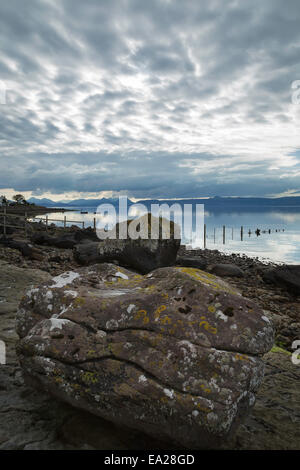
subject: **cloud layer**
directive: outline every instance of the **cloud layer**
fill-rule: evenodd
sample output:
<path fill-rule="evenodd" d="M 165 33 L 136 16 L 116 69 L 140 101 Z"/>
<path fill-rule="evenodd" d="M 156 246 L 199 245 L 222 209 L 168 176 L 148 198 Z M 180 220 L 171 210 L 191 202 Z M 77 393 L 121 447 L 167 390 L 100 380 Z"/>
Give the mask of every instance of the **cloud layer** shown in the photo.
<path fill-rule="evenodd" d="M 291 104 L 292 82 L 300 78 L 300 5 L 298 0 L 213 0 L 209 2 L 196 0 L 40 0 L 11 0 L 0 5 L 0 92 L 7 104 L 0 104 L 0 187 L 32 192 L 36 194 L 58 194 L 76 192 L 124 191 L 134 197 L 194 197 L 214 195 L 271 195 L 299 190 L 300 172 L 300 105 Z"/>

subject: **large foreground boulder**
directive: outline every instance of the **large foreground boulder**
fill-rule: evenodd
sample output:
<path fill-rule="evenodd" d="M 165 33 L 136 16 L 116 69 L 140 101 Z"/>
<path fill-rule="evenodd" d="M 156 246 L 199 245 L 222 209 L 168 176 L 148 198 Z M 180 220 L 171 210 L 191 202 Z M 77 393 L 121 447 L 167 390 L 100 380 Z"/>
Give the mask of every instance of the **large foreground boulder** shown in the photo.
<path fill-rule="evenodd" d="M 79 244 L 74 249 L 74 259 L 81 265 L 91 265 L 96 263 L 111 262 L 116 262 L 123 266 L 132 268 L 144 274 L 160 267 L 175 265 L 177 253 L 180 247 L 180 228 L 172 222 L 162 218 L 157 218 L 148 214 L 137 219 L 132 221 L 129 220 L 116 225 L 112 230 L 106 233 L 102 231 L 98 231 L 98 236 L 102 234 L 107 237 L 96 243 Z M 156 238 L 152 238 L 151 225 L 154 220 L 160 230 Z M 120 231 L 125 228 L 128 235 L 123 239 L 119 237 Z M 130 224 L 140 229 L 135 232 L 134 229 L 131 234 L 128 228 Z M 145 233 L 140 227 L 145 227 Z M 133 234 L 136 238 L 132 237 Z"/>
<path fill-rule="evenodd" d="M 273 330 L 267 317 L 252 301 L 244 298 L 229 285 L 214 276 L 192 268 L 178 267 L 160 268 L 144 277 L 110 264 L 100 264 L 65 273 L 28 292 L 21 302 L 17 317 L 17 329 L 20 339 L 17 348 L 19 359 L 26 376 L 33 384 L 76 407 L 81 408 L 111 421 L 188 448 L 216 448 L 233 434 L 255 401 L 255 394 L 263 378 L 264 365 L 260 356 L 269 350 L 273 343 Z"/>

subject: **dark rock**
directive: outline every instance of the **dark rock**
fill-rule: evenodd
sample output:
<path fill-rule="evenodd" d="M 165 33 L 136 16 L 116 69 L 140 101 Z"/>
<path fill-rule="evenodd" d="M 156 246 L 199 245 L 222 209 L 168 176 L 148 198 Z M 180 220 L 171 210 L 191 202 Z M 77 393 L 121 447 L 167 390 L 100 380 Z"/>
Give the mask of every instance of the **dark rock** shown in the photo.
<path fill-rule="evenodd" d="M 265 282 L 270 282 L 286 289 L 290 292 L 298 296 L 300 295 L 300 265 L 287 265 L 283 266 L 280 266 L 266 270 L 262 273 L 262 277 Z"/>
<path fill-rule="evenodd" d="M 75 231 L 74 235 L 74 239 L 75 239 L 77 243 L 81 243 L 80 242 L 89 240 L 90 241 L 99 241 L 99 240 L 95 231 L 90 227 L 88 227 L 88 228 Z"/>
<path fill-rule="evenodd" d="M 43 253 L 39 250 L 31 245 L 30 243 L 20 240 L 15 240 L 11 238 L 4 238 L 0 239 L 0 244 L 13 249 L 16 249 L 21 252 L 23 256 L 28 258 L 34 260 L 42 261 L 44 258 Z"/>
<path fill-rule="evenodd" d="M 59 237 L 55 237 L 51 236 L 46 232 L 39 232 L 34 234 L 31 238 L 32 242 L 39 245 L 44 245 L 51 246 L 59 248 L 68 249 L 73 249 L 77 242 L 74 237 L 74 234 L 65 234 Z"/>
<path fill-rule="evenodd" d="M 53 256 L 49 258 L 49 262 L 53 262 L 58 263 L 62 262 L 64 260 L 60 257 L 62 256 L 56 255 L 54 256 Z"/>
<path fill-rule="evenodd" d="M 278 348 L 274 348 L 263 357 L 266 364 L 265 376 L 262 384 L 257 394 L 255 406 L 245 422 L 239 429 L 236 441 L 227 444 L 226 449 L 265 450 L 299 450 L 300 446 L 300 428 L 299 424 L 300 408 L 300 396 L 299 392 L 300 374 L 300 366 L 292 363 L 291 354 Z"/>
<path fill-rule="evenodd" d="M 170 239 L 163 239 L 162 237 L 155 239 L 150 238 L 151 233 L 149 232 L 149 238 L 145 239 L 141 238 L 134 239 L 130 238 L 122 239 L 114 239 L 108 238 L 96 243 L 89 243 L 77 245 L 74 250 L 74 258 L 76 262 L 82 265 L 89 265 L 97 263 L 109 262 L 113 262 L 117 261 L 120 265 L 132 268 L 144 274 L 149 272 L 159 267 L 170 266 L 175 264 L 177 253 L 180 246 L 180 239 L 172 237 L 172 233 Z M 148 215 L 138 218 L 135 223 L 147 221 Z M 151 232 L 151 227 L 147 227 Z M 128 222 L 123 223 L 128 225 Z"/>
<path fill-rule="evenodd" d="M 260 356 L 269 350 L 273 343 L 273 330 L 267 317 L 251 300 L 245 299 L 229 285 L 212 275 L 196 269 L 183 267 L 160 268 L 144 277 L 113 265 L 101 264 L 60 275 L 38 288 L 28 292 L 22 301 L 17 316 L 17 330 L 21 340 L 16 348 L 22 368 L 32 384 L 71 404 L 122 426 L 127 426 L 158 438 L 190 448 L 216 448 L 232 435 L 254 404 L 256 392 L 263 377 L 264 364 Z"/>
<path fill-rule="evenodd" d="M 214 274 L 218 276 L 240 277 L 244 277 L 244 273 L 242 269 L 237 266 L 233 264 L 227 264 L 223 263 L 225 264 L 217 264 L 210 266 L 210 267 L 209 271 Z"/>
<path fill-rule="evenodd" d="M 76 244 L 81 243 L 85 241 L 97 241 L 98 239 L 97 235 L 93 229 L 89 227 L 90 228 L 85 229 L 71 230 L 66 231 L 56 236 L 50 236 L 47 231 L 42 232 L 38 232 L 34 234 L 31 238 L 32 242 L 41 245 L 45 245 L 63 249 L 73 249 Z"/>
<path fill-rule="evenodd" d="M 198 257 L 191 257 L 179 256 L 181 257 L 177 257 L 176 264 L 176 265 L 186 267 L 190 267 L 205 270 L 207 266 L 207 262 L 205 259 Z"/>

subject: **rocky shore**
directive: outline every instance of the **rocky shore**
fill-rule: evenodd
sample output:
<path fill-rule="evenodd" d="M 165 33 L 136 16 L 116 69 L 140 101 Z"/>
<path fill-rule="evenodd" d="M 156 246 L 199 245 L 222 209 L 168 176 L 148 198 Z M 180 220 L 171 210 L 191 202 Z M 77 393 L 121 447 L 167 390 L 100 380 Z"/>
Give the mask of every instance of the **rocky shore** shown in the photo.
<path fill-rule="evenodd" d="M 76 243 L 96 242 L 91 230 L 83 231 L 73 227 L 67 238 L 64 231 L 52 225 L 45 235 L 43 225 L 34 223 L 27 239 L 21 229 L 10 236 L 10 242 L 1 241 L 0 246 L 0 338 L 7 345 L 7 364 L 0 366 L 0 449 L 158 449 L 171 448 L 169 443 L 158 441 L 138 431 L 128 430 L 85 411 L 79 410 L 29 386 L 25 381 L 15 350 L 18 337 L 15 331 L 15 320 L 20 300 L 32 285 L 36 286 L 68 271 L 74 272 L 79 269 L 78 261 L 73 257 L 73 250 Z M 254 300 L 257 306 L 267 312 L 275 328 L 275 342 L 272 350 L 262 357 L 266 366 L 264 378 L 256 397 L 256 403 L 233 439 L 223 447 L 230 449 L 299 449 L 300 435 L 300 399 L 298 391 L 300 367 L 291 362 L 292 342 L 300 339 L 300 307 L 293 279 L 286 284 L 272 281 L 270 270 L 277 267 L 272 263 L 264 263 L 259 260 L 237 255 L 227 255 L 214 250 L 189 250 L 182 245 L 177 253 L 177 266 L 190 266 L 218 276 L 248 299 Z"/>
<path fill-rule="evenodd" d="M 49 208 L 42 206 L 34 205 L 28 204 L 30 205 L 26 205 L 18 204 L 20 205 L 10 206 L 6 206 L 6 213 L 9 214 L 20 215 L 25 215 L 26 212 L 28 216 L 38 215 L 37 216 L 53 212 L 53 213 L 58 212 L 66 212 L 71 211 L 71 209 L 57 208 L 52 208 L 54 207 Z M 4 208 L 2 205 L 0 208 L 0 215 L 4 212 Z"/>

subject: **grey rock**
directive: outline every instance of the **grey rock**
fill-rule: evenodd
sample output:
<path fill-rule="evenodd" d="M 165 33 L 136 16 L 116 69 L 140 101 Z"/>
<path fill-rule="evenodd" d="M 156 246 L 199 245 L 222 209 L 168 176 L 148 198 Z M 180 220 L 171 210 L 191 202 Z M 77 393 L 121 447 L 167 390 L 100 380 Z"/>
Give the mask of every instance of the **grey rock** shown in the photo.
<path fill-rule="evenodd" d="M 157 269 L 144 277 L 110 264 L 100 264 L 64 274 L 28 293 L 21 302 L 17 318 L 17 329 L 20 339 L 17 350 L 22 367 L 31 384 L 76 407 L 83 409 L 121 426 L 127 426 L 171 443 L 191 448 L 216 447 L 234 433 L 255 402 L 255 394 L 263 377 L 264 365 L 260 356 L 272 347 L 274 336 L 269 320 L 255 303 L 242 297 L 233 287 L 212 275 L 193 268 L 175 267 Z"/>
<path fill-rule="evenodd" d="M 176 260 L 176 265 L 185 267 L 189 267 L 196 268 L 201 270 L 205 270 L 207 266 L 207 261 L 204 259 L 196 256 L 194 257 L 188 256 L 190 257 L 184 256 L 178 256 Z"/>
<path fill-rule="evenodd" d="M 232 277 L 243 277 L 244 273 L 242 269 L 237 266 L 233 264 L 227 264 L 223 263 L 225 264 L 217 264 L 210 266 L 209 271 L 214 274 L 221 277 L 225 276 Z"/>
<path fill-rule="evenodd" d="M 111 262 L 117 261 L 122 266 L 132 268 L 144 274 L 160 267 L 175 265 L 176 258 L 180 245 L 180 239 L 174 237 L 174 224 L 171 223 L 171 237 L 167 239 L 160 237 L 156 239 L 151 239 L 151 222 L 148 223 L 149 214 L 146 215 L 136 220 L 136 224 L 141 223 L 145 223 L 148 233 L 148 238 L 141 238 L 133 239 L 129 237 L 125 239 L 114 238 L 107 238 L 97 243 L 91 243 L 76 245 L 74 249 L 74 259 L 81 265 L 91 265 L 96 263 Z M 118 231 L 122 225 L 127 226 L 130 220 L 116 226 L 116 235 L 118 236 Z M 166 223 L 165 219 L 160 219 L 153 217 L 152 220 L 162 221 L 162 227 Z M 114 229 L 108 233 L 114 233 Z"/>
<path fill-rule="evenodd" d="M 262 275 L 264 282 L 270 282 L 286 289 L 290 292 L 296 295 L 300 295 L 300 265 L 286 265 L 284 266 L 280 266 L 273 268 L 265 270 Z"/>

